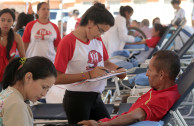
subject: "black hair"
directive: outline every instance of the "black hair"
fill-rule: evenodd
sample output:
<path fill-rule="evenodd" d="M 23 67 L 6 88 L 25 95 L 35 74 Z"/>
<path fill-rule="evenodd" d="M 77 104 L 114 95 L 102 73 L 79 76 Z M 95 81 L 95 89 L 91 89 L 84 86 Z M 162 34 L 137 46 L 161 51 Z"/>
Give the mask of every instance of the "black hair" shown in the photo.
<path fill-rule="evenodd" d="M 27 25 L 28 22 L 29 24 L 29 22 L 34 20 L 34 16 L 31 14 L 26 14 L 23 12 L 19 14 L 17 21 L 17 23 L 14 30 L 17 31 L 22 28 L 22 27 Z"/>
<path fill-rule="evenodd" d="M 25 62 L 21 68 L 19 68 L 21 65 L 21 58 L 19 58 L 19 57 L 12 60 L 7 66 L 4 73 L 2 82 L 3 88 L 4 89 L 5 89 L 9 86 L 13 86 L 17 81 L 19 81 L 23 80 L 24 77 L 27 72 L 31 72 L 33 77 L 33 80 L 43 79 L 52 76 L 57 77 L 57 73 L 55 68 L 52 62 L 48 59 L 44 57 L 36 56 L 35 57 L 27 58 Z"/>
<path fill-rule="evenodd" d="M 171 3 L 172 5 L 177 4 L 179 5 L 181 2 L 181 0 L 172 0 Z"/>
<path fill-rule="evenodd" d="M 15 13 L 17 11 L 13 8 L 10 9 Z"/>
<path fill-rule="evenodd" d="M 152 24 L 154 25 L 155 24 L 155 20 L 161 20 L 159 19 L 161 18 L 157 17 L 153 19 Z"/>
<path fill-rule="evenodd" d="M 97 2 L 87 10 L 83 15 L 80 22 L 80 26 L 85 26 L 87 25 L 89 20 L 93 21 L 95 25 L 96 24 L 104 24 L 112 26 L 114 25 L 114 18 L 110 12 L 105 8 L 105 5 L 98 2 Z"/>
<path fill-rule="evenodd" d="M 155 23 L 154 26 L 155 30 L 158 31 L 159 31 L 159 36 L 162 37 L 165 32 L 167 28 L 166 26 L 162 26 L 161 24 L 157 23 Z"/>
<path fill-rule="evenodd" d="M 163 70 L 168 73 L 169 78 L 173 80 L 175 80 L 180 71 L 180 60 L 178 56 L 175 52 L 168 50 L 162 50 L 155 52 L 153 55 L 154 58 L 155 56 L 155 60 L 154 65 L 157 71 Z"/>
<path fill-rule="evenodd" d="M 37 7 L 37 11 L 39 11 L 42 5 L 46 3 L 47 4 L 46 2 L 41 2 L 39 3 L 38 3 Z"/>
<path fill-rule="evenodd" d="M 73 11 L 73 15 L 79 15 L 79 10 L 75 9 Z"/>
<path fill-rule="evenodd" d="M 6 55 L 7 59 L 10 59 L 10 55 L 9 54 L 11 53 L 9 53 L 12 47 L 14 40 L 14 32 L 12 28 L 11 27 L 8 33 L 7 41 L 6 50 Z M 15 16 L 14 12 L 10 9 L 7 8 L 0 11 L 0 17 L 3 15 L 1 14 L 8 13 L 12 16 L 13 22 L 15 21 Z M 0 30 L 0 36 L 1 34 L 1 28 Z"/>
<path fill-rule="evenodd" d="M 127 10 L 128 13 L 132 13 L 133 12 L 133 8 L 127 5 L 128 6 L 122 6 L 120 7 L 120 11 L 119 11 L 121 16 L 126 17 L 125 13 Z"/>

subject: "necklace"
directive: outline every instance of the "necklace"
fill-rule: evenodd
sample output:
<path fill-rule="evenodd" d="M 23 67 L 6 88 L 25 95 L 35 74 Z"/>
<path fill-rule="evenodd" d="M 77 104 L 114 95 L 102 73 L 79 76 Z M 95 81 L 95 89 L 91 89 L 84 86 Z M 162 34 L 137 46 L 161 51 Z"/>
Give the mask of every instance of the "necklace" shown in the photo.
<path fill-rule="evenodd" d="M 3 40 L 3 38 L 8 35 L 3 35 L 5 36 L 0 36 L 2 38 L 0 38 L 2 42 Z"/>

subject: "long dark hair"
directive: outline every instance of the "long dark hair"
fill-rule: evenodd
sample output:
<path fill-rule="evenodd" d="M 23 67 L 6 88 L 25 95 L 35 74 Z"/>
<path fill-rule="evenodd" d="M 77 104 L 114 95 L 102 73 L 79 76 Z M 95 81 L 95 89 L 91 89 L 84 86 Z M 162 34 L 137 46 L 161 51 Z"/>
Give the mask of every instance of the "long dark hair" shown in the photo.
<path fill-rule="evenodd" d="M 159 36 L 162 37 L 165 32 L 167 28 L 167 27 L 162 25 L 158 23 L 155 23 L 154 26 L 155 30 L 158 31 L 159 31 Z"/>
<path fill-rule="evenodd" d="M 27 25 L 28 22 L 29 24 L 29 22 L 34 20 L 34 16 L 31 14 L 26 14 L 24 12 L 20 13 L 17 19 L 17 23 L 14 30 L 16 33 L 18 30 L 24 28 L 22 27 Z"/>
<path fill-rule="evenodd" d="M 6 50 L 6 55 L 7 59 L 10 59 L 10 57 L 9 53 L 11 49 L 15 38 L 14 37 L 14 32 L 12 28 L 11 27 L 8 33 L 7 41 Z M 1 14 L 8 13 L 12 16 L 13 20 L 14 23 L 15 19 L 15 15 L 13 11 L 7 8 L 0 11 L 0 17 L 3 15 Z M 0 36 L 1 34 L 1 28 L 0 30 Z"/>
<path fill-rule="evenodd" d="M 85 26 L 87 25 L 89 20 L 93 21 L 95 25 L 96 24 L 106 24 L 112 26 L 114 25 L 114 18 L 110 12 L 105 8 L 105 5 L 98 2 L 97 2 L 87 10 L 83 15 L 81 19 L 80 26 Z"/>
<path fill-rule="evenodd" d="M 133 8 L 127 5 L 128 6 L 122 6 L 120 7 L 120 11 L 119 12 L 121 16 L 126 17 L 125 12 L 132 13 L 133 12 Z"/>
<path fill-rule="evenodd" d="M 44 57 L 36 56 L 35 57 L 27 58 L 25 62 L 24 63 L 21 63 L 21 59 L 23 58 L 19 58 L 19 57 L 12 60 L 7 66 L 4 73 L 2 82 L 3 88 L 4 89 L 5 89 L 9 86 L 13 86 L 17 81 L 23 80 L 24 77 L 27 72 L 31 72 L 33 76 L 33 80 L 43 79 L 52 76 L 57 77 L 57 73 L 55 68 L 52 62 L 48 59 Z M 22 65 L 23 64 L 23 67 Z"/>

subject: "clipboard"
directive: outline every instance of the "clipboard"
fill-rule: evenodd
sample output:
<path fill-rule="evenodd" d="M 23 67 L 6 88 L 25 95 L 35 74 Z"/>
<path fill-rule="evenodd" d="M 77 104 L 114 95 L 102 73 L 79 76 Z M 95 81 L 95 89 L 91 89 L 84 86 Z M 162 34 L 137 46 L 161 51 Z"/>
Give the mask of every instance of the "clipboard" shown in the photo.
<path fill-rule="evenodd" d="M 95 78 L 91 79 L 84 80 L 87 82 L 92 82 L 99 81 L 104 79 L 108 79 L 114 76 L 115 76 L 126 73 L 128 72 L 120 72 L 118 73 L 107 73 L 107 75 Z"/>

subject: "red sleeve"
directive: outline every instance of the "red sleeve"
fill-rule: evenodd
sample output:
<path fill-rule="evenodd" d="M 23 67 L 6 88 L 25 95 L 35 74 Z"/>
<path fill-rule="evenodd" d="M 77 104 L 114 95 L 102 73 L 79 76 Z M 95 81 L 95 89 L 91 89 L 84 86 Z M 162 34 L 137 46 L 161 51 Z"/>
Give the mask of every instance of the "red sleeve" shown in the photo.
<path fill-rule="evenodd" d="M 145 120 L 154 121 L 158 121 L 162 119 L 170 109 L 179 97 L 178 98 L 177 94 L 173 93 L 165 93 L 167 94 L 162 93 L 160 96 L 160 97 L 155 98 L 155 99 L 150 101 L 146 104 L 141 105 L 140 108 L 141 108 L 146 112 L 146 116 L 147 115 Z"/>
<path fill-rule="evenodd" d="M 60 41 L 60 42 L 57 49 L 55 60 L 54 64 L 56 69 L 57 70 L 61 72 L 65 73 L 67 66 L 68 62 L 72 59 L 75 48 L 75 43 L 76 39 L 71 36 L 71 34 L 67 35 Z"/>
<path fill-rule="evenodd" d="M 160 37 L 152 37 L 151 39 L 147 39 L 146 42 L 146 44 L 148 47 L 155 48 L 160 39 Z"/>
<path fill-rule="evenodd" d="M 56 24 L 55 24 L 51 22 L 51 23 L 55 30 L 57 35 L 57 37 L 54 41 L 54 46 L 57 47 L 61 39 L 60 32 Z"/>
<path fill-rule="evenodd" d="M 25 43 L 29 43 L 30 42 L 31 34 L 31 30 L 33 26 L 37 21 L 36 19 L 36 21 L 32 21 L 26 25 L 22 38 L 23 42 Z"/>

